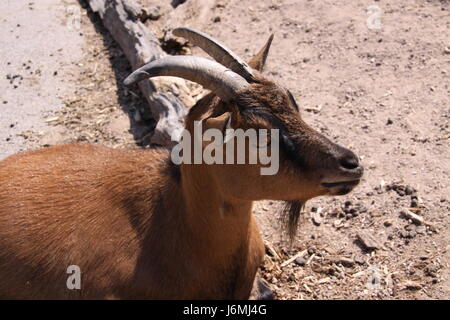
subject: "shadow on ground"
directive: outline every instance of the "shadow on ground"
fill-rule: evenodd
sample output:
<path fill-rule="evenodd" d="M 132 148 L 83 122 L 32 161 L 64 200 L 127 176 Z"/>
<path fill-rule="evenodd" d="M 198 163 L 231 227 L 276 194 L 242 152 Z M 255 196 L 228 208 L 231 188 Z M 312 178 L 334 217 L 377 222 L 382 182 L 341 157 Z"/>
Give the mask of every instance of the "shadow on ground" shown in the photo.
<path fill-rule="evenodd" d="M 94 13 L 86 0 L 78 0 L 81 7 L 87 10 L 87 15 L 94 27 L 96 32 L 101 36 L 104 46 L 107 50 L 109 62 L 113 71 L 117 86 L 117 94 L 119 103 L 124 113 L 128 115 L 130 123 L 130 132 L 138 145 L 145 146 L 149 144 L 149 139 L 143 138 L 151 135 L 155 126 L 155 122 L 152 116 L 144 97 L 137 89 L 132 91 L 123 86 L 123 81 L 132 71 L 131 66 L 121 48 L 109 32 L 104 26 L 102 21 L 98 14 Z M 140 114 L 140 120 L 136 120 L 136 111 Z"/>

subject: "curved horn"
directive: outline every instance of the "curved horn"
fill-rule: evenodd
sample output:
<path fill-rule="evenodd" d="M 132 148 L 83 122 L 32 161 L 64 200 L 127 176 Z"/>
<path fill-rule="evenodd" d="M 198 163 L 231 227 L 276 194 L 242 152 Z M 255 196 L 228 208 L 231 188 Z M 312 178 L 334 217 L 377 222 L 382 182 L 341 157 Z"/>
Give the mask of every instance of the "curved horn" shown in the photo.
<path fill-rule="evenodd" d="M 189 28 L 176 28 L 171 32 L 176 36 L 182 37 L 199 47 L 218 62 L 223 65 L 242 76 L 248 81 L 252 81 L 253 77 L 253 72 L 246 62 L 239 58 L 239 56 L 219 42 L 210 36 L 202 32 Z"/>
<path fill-rule="evenodd" d="M 244 78 L 216 62 L 205 58 L 190 56 L 169 56 L 151 62 L 136 70 L 124 80 L 124 84 L 127 86 L 145 79 L 158 76 L 171 76 L 180 77 L 200 84 L 206 88 L 211 90 L 224 100 L 229 101 L 235 97 L 235 93 L 248 85 L 248 83 Z"/>

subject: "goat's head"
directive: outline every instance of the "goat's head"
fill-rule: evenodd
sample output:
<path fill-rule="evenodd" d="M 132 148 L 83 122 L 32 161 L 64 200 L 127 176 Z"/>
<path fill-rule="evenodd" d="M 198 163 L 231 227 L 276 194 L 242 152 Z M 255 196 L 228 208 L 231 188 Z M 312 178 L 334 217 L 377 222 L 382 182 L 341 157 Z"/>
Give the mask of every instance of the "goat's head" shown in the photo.
<path fill-rule="evenodd" d="M 356 155 L 351 151 L 334 143 L 306 124 L 301 118 L 299 109 L 292 94 L 286 89 L 260 75 L 265 62 L 273 36 L 271 36 L 265 46 L 248 63 L 244 62 L 231 51 L 207 35 L 191 29 L 181 28 L 174 30 L 174 34 L 186 38 L 203 49 L 218 62 L 198 57 L 173 56 L 154 61 L 133 72 L 125 81 L 126 85 L 154 76 L 177 76 L 199 83 L 213 92 L 201 100 L 191 109 L 186 119 L 186 129 L 193 134 L 195 121 L 202 121 L 202 129 L 218 129 L 225 134 L 227 128 L 240 129 L 279 129 L 279 171 L 273 175 L 261 175 L 262 163 L 250 164 L 213 164 L 206 169 L 213 177 L 222 190 L 231 197 L 249 200 L 272 199 L 302 203 L 313 197 L 327 194 L 334 195 L 348 194 L 358 183 L 364 171 Z M 206 148 L 209 143 L 203 143 L 202 147 Z M 251 148 L 248 142 L 246 148 Z"/>

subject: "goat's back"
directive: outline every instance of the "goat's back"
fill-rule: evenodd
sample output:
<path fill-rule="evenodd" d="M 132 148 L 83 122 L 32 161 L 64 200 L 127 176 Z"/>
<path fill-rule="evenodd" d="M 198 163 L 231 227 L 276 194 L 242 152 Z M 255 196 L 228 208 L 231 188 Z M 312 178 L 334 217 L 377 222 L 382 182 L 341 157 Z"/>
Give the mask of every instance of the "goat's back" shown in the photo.
<path fill-rule="evenodd" d="M 0 162 L 0 298 L 80 298 L 78 290 L 67 290 L 67 266 L 76 265 L 81 268 L 83 284 L 96 283 L 95 287 L 83 287 L 84 298 L 106 298 L 109 291 L 112 297 L 121 290 L 120 286 L 129 280 L 124 278 L 132 275 L 140 250 L 139 230 L 143 224 L 142 217 L 150 218 L 151 210 L 148 206 L 155 194 L 149 191 L 163 186 L 159 172 L 161 164 L 168 157 L 165 150 L 118 150 L 84 144 L 71 144 L 13 155 Z"/>

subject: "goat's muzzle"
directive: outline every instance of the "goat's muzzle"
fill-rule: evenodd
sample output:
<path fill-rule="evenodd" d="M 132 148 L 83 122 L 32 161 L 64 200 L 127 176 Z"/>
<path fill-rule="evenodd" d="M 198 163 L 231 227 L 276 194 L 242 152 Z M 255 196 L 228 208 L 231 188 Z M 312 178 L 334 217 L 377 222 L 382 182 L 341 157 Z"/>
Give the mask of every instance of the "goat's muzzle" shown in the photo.
<path fill-rule="evenodd" d="M 325 177 L 321 180 L 321 185 L 328 190 L 329 194 L 334 195 L 343 195 L 349 193 L 357 185 L 358 185 L 363 175 L 364 169 L 360 163 L 358 157 L 351 151 L 345 148 L 338 146 L 333 158 L 337 164 L 335 169 L 332 174 Z"/>

